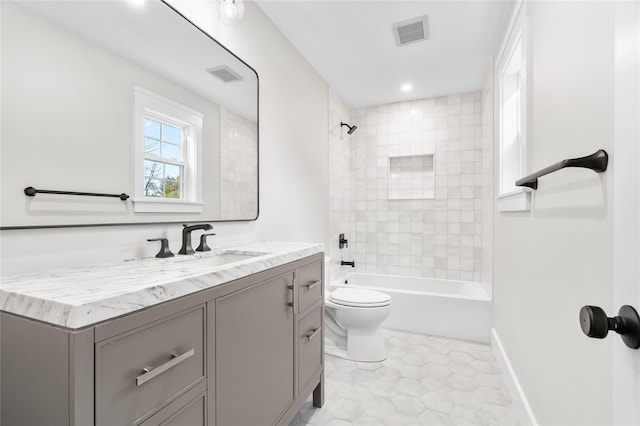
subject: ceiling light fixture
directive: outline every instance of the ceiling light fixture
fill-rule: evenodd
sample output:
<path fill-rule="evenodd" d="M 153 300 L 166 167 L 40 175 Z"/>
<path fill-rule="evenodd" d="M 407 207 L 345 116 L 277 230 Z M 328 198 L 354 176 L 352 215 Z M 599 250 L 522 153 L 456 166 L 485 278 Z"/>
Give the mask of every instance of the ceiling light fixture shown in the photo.
<path fill-rule="evenodd" d="M 134 6 L 135 7 L 141 7 L 145 5 L 145 1 L 147 0 L 128 0 L 130 4 Z"/>
<path fill-rule="evenodd" d="M 401 86 L 401 91 L 405 93 L 412 91 L 413 87 L 410 83 L 406 83 Z"/>
<path fill-rule="evenodd" d="M 243 0 L 216 0 L 216 8 L 215 8 L 218 20 L 223 23 L 229 25 L 234 25 L 238 23 L 242 18 L 244 13 L 244 7 Z"/>

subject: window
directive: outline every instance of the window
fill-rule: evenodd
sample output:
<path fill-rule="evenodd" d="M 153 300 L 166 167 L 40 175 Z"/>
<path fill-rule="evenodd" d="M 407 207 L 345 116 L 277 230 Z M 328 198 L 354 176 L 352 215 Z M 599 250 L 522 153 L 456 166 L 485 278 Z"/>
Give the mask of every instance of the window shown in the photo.
<path fill-rule="evenodd" d="M 202 212 L 201 144 L 203 115 L 171 100 L 137 87 L 135 93 L 135 123 L 134 127 L 135 167 L 135 189 L 134 207 L 136 212 Z"/>
<path fill-rule="evenodd" d="M 523 162 L 524 158 L 523 148 L 524 142 L 522 133 L 523 107 L 522 80 L 523 76 L 522 61 L 522 40 L 518 38 L 510 57 L 500 75 L 500 97 L 499 101 L 501 118 L 500 137 L 501 170 L 500 195 L 518 190 L 514 182 L 523 176 L 524 166 Z"/>
<path fill-rule="evenodd" d="M 183 157 L 185 141 L 189 128 L 166 122 L 150 114 L 144 118 L 144 197 L 154 197 L 174 199 L 182 199 L 184 194 L 184 172 L 186 167 Z"/>
<path fill-rule="evenodd" d="M 499 152 L 499 183 L 498 208 L 502 211 L 521 211 L 530 209 L 530 192 L 515 185 L 515 181 L 526 175 L 527 168 L 526 97 L 526 60 L 525 7 L 524 2 L 515 8 L 508 37 L 503 44 L 496 70 L 496 94 L 495 99 L 498 106 Z"/>

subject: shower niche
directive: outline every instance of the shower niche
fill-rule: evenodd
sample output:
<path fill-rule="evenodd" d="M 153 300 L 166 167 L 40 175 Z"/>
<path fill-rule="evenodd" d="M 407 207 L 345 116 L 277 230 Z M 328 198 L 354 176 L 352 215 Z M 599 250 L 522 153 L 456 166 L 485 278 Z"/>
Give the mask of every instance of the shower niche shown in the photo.
<path fill-rule="evenodd" d="M 435 185 L 434 154 L 421 154 L 419 155 L 393 156 L 388 157 L 388 200 L 435 199 Z"/>

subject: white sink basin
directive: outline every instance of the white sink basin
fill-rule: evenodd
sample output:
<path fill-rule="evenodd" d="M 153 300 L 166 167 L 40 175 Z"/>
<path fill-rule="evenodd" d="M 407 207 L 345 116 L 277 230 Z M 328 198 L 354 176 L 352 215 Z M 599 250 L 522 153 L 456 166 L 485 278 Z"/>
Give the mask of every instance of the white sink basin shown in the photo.
<path fill-rule="evenodd" d="M 226 250 L 212 253 L 197 253 L 193 255 L 186 256 L 178 255 L 172 260 L 175 262 L 196 262 L 200 265 L 213 266 L 220 266 L 232 263 L 248 260 L 257 257 L 263 256 L 267 254 L 262 252 L 249 252 L 233 250 Z"/>
<path fill-rule="evenodd" d="M 258 254 L 250 253 L 252 254 L 226 253 L 213 254 L 215 255 L 205 256 L 201 257 L 202 261 L 212 266 L 218 266 L 250 259 L 256 257 L 263 255 L 263 253 Z"/>

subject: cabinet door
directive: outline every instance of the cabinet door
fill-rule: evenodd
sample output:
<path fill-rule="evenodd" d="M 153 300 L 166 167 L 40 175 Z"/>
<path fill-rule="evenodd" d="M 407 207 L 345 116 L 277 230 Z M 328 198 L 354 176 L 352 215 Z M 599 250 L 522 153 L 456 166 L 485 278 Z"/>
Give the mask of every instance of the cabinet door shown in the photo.
<path fill-rule="evenodd" d="M 216 425 L 269 425 L 275 423 L 294 399 L 294 350 L 293 273 L 289 273 L 220 298 L 216 300 L 215 340 L 216 364 L 215 390 L 216 396 Z"/>

